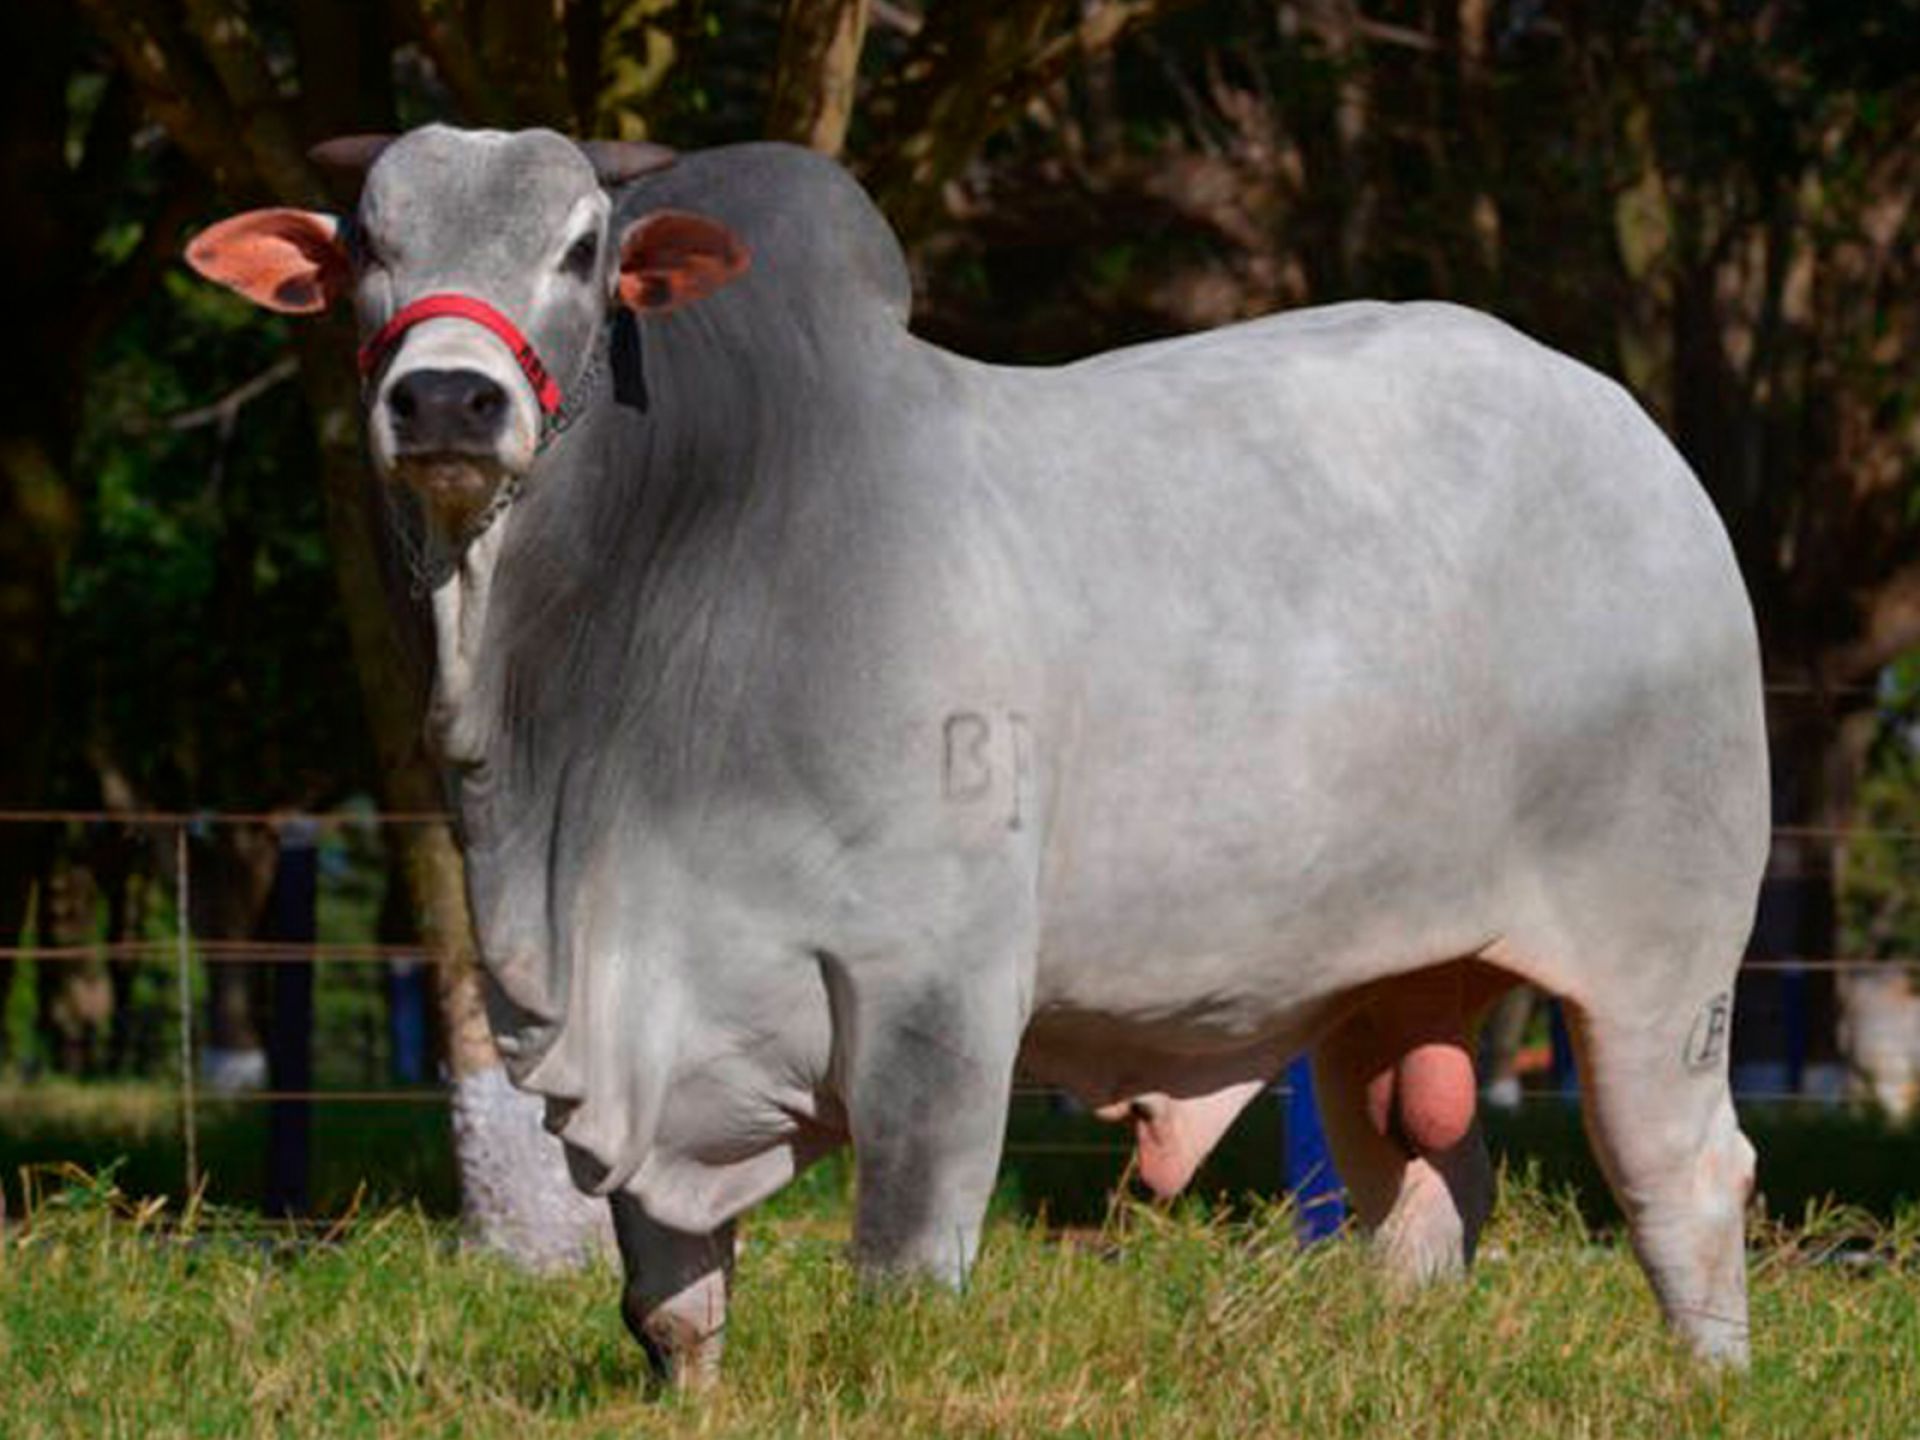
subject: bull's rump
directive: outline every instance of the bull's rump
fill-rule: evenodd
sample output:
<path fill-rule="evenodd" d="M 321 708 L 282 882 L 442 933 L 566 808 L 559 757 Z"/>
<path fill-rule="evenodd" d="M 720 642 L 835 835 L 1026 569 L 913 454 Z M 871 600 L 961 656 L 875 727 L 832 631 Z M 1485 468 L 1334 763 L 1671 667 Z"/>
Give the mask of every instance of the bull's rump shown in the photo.
<path fill-rule="evenodd" d="M 1538 949 L 1561 949 L 1575 913 L 1610 908 L 1623 924 L 1718 932 L 1749 914 L 1765 841 L 1766 785 L 1757 657 L 1750 612 L 1724 533 L 1695 480 L 1658 430 L 1616 385 L 1493 322 L 1451 306 L 1364 306 L 1318 311 L 1115 355 L 1049 376 L 1043 424 L 1069 427 L 1038 468 L 999 476 L 1041 539 L 1024 554 L 1030 626 L 1047 650 L 1031 705 L 1037 791 L 1045 800 L 1037 1006 L 1138 1022 L 1175 1047 L 1228 1045 L 1287 1028 L 1332 993 L 1368 978 L 1464 953 L 1530 928 Z"/>

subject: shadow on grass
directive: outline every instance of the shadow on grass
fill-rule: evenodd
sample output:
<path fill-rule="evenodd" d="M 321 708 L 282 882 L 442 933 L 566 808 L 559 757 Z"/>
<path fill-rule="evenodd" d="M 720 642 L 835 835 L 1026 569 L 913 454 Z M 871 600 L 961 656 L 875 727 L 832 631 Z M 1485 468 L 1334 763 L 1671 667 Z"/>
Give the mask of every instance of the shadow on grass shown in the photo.
<path fill-rule="evenodd" d="M 0 1180 L 10 1212 L 20 1207 L 19 1173 L 23 1165 L 70 1162 L 92 1172 L 115 1164 L 119 1186 L 129 1195 L 181 1195 L 183 1159 L 176 1099 L 161 1086 L 58 1084 L 0 1088 Z M 1759 1189 L 1771 1214 L 1790 1220 L 1832 1203 L 1855 1207 L 1884 1219 L 1920 1202 L 1920 1127 L 1894 1129 L 1869 1114 L 1807 1107 L 1766 1106 L 1743 1111 L 1742 1122 L 1760 1155 Z M 456 1215 L 459 1194 L 444 1106 L 345 1102 L 315 1106 L 313 1123 L 313 1211 L 321 1216 L 343 1213 L 362 1186 L 367 1209 L 414 1203 L 430 1216 Z M 1012 1106 L 997 1202 L 999 1210 L 1072 1226 L 1099 1225 L 1125 1170 L 1131 1145 L 1127 1130 L 1038 1097 L 1022 1096 Z M 1572 1190 L 1589 1225 L 1610 1229 L 1620 1218 L 1587 1145 L 1576 1106 L 1539 1098 L 1512 1112 L 1489 1112 L 1484 1122 L 1495 1159 L 1516 1170 L 1533 1163 L 1548 1190 Z M 261 1205 L 266 1149 L 266 1107 L 246 1101 L 205 1100 L 198 1111 L 199 1151 L 208 1202 L 241 1210 Z M 1191 1192 L 1210 1205 L 1241 1196 L 1274 1198 L 1281 1192 L 1279 1106 L 1263 1098 L 1247 1109 L 1197 1176 Z M 774 1203 L 784 1216 L 844 1214 L 852 1185 L 845 1155 L 815 1166 Z"/>
<path fill-rule="evenodd" d="M 1812 1209 L 1842 1204 L 1887 1220 L 1920 1202 L 1920 1127 L 1894 1128 L 1872 1114 L 1836 1109 L 1769 1104 L 1743 1110 L 1740 1121 L 1759 1153 L 1758 1189 L 1772 1215 L 1794 1221 Z M 1081 1113 L 1064 1113 L 1045 1099 L 1020 1099 L 1012 1109 L 1001 1186 L 1003 1200 L 1025 1215 L 1043 1214 L 1058 1225 L 1096 1225 L 1106 1213 L 1111 1189 L 1123 1175 L 1130 1143 L 1126 1130 Z M 1483 1120 L 1494 1160 L 1515 1171 L 1537 1164 L 1541 1184 L 1550 1192 L 1572 1191 L 1589 1226 L 1611 1230 L 1621 1218 L 1587 1142 L 1577 1105 L 1558 1100 L 1534 1099 L 1514 1111 L 1489 1111 Z M 1248 1107 L 1197 1175 L 1190 1192 L 1213 1203 L 1239 1196 L 1277 1197 L 1280 1193 L 1281 1113 L 1276 1102 L 1261 1100 Z"/>
<path fill-rule="evenodd" d="M 0 1182 L 10 1214 L 21 1206 L 20 1173 L 23 1166 L 70 1162 L 90 1172 L 114 1166 L 119 1185 L 128 1195 L 181 1197 L 184 1191 L 184 1152 L 177 1099 L 170 1089 L 146 1085 L 46 1082 L 0 1089 Z M 414 1203 L 431 1215 L 450 1216 L 458 1212 L 458 1191 L 446 1110 L 443 1105 L 350 1102 L 315 1106 L 312 1116 L 312 1212 L 328 1216 L 344 1212 L 364 1184 L 363 1204 L 375 1207 Z M 267 1106 L 250 1101 L 207 1098 L 196 1109 L 199 1166 L 208 1203 L 242 1209 L 259 1209 L 263 1202 L 267 1148 Z"/>

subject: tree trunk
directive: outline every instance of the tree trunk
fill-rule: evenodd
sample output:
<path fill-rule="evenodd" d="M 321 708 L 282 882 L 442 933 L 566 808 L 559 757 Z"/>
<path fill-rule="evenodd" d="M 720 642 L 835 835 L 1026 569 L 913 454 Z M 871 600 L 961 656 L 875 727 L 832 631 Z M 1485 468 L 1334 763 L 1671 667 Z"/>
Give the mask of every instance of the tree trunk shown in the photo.
<path fill-rule="evenodd" d="M 39 1031 L 55 1070 L 80 1077 L 94 1073 L 102 1057 L 105 1036 L 112 1020 L 112 990 L 104 962 L 97 953 L 81 960 L 77 954 L 97 944 L 101 889 L 84 856 L 74 854 L 72 846 L 61 846 L 44 873 L 39 889 L 38 930 L 44 947 L 69 952 L 69 958 L 40 961 L 36 970 Z"/>
<path fill-rule="evenodd" d="M 192 932 L 201 941 L 242 942 L 258 937 L 277 862 L 277 843 L 270 828 L 257 824 L 220 825 L 190 842 L 189 864 Z M 266 1002 L 264 967 L 224 950 L 207 960 L 207 1017 L 200 1062 L 203 1076 L 212 1090 L 229 1092 L 262 1088 L 267 1082 L 267 1060 L 264 1039 Z"/>
<path fill-rule="evenodd" d="M 270 1103 L 264 1209 L 274 1218 L 305 1215 L 310 1205 L 310 1146 L 312 1103 L 306 1096 L 313 1086 L 314 963 L 310 949 L 302 957 L 281 953 L 270 967 L 271 997 L 268 1043 L 269 1086 L 278 1097 Z M 317 939 L 318 831 L 310 820 L 291 819 L 277 826 L 277 863 L 261 934 L 268 941 L 309 946 Z"/>
<path fill-rule="evenodd" d="M 878 202 L 909 245 L 929 228 L 941 212 L 944 186 L 957 175 L 987 137 L 1016 112 L 1029 91 L 1019 83 L 1021 71 L 1068 10 L 1067 0 L 1012 0 L 1002 5 L 979 8 L 947 0 L 932 6 L 899 77 L 878 99 L 876 118 L 888 143 L 867 179 Z"/>
<path fill-rule="evenodd" d="M 76 527 L 71 495 L 43 440 L 22 434 L 0 437 L 0 694 L 9 697 L 0 706 L 0 807 L 27 810 L 44 804 L 60 568 Z M 0 821 L 0 946 L 19 945 L 37 871 L 47 847 L 42 825 Z M 0 958 L 0 998 L 11 988 L 12 962 Z M 1 260 L 0 273 L 12 273 Z"/>
<path fill-rule="evenodd" d="M 30 358 L 34 381 L 0 387 L 0 808 L 31 809 L 45 802 L 60 579 L 80 523 L 69 480 L 77 368 L 69 283 L 81 270 L 66 226 L 67 55 L 72 21 L 60 6 L 0 5 L 0 41 L 12 55 L 37 57 L 0 85 L 0 194 L 18 198 L 0 234 L 0 288 L 16 355 Z M 49 838 L 29 823 L 0 821 L 0 946 L 18 944 L 32 886 Z"/>
<path fill-rule="evenodd" d="M 425 952 L 434 959 L 464 1219 L 477 1242 L 539 1269 L 568 1263 L 612 1244 L 608 1207 L 579 1193 L 566 1173 L 560 1146 L 543 1128 L 541 1102 L 510 1088 L 487 1026 L 467 905 L 463 865 L 451 829 L 443 820 L 399 824 L 393 831 Z M 419 602 L 406 600 L 407 584 L 375 524 L 382 503 L 362 456 L 356 381 L 348 363 L 350 339 L 318 324 L 299 335 L 303 382 L 319 436 L 329 542 L 387 808 L 414 816 L 436 815 L 446 806 L 440 774 L 423 737 L 427 634 Z M 403 624 L 394 624 L 397 600 Z"/>
<path fill-rule="evenodd" d="M 857 74 L 868 18 L 868 0 L 788 0 L 783 26 L 766 127 L 769 138 L 792 141 L 831 156 L 840 154 L 854 107 Z"/>

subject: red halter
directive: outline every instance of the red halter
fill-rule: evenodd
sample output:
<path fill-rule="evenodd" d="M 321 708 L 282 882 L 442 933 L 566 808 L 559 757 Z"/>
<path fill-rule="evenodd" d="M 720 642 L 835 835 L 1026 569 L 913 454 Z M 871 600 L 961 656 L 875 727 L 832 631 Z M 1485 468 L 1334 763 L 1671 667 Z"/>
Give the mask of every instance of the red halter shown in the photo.
<path fill-rule="evenodd" d="M 363 379 L 370 377 L 385 361 L 409 328 L 426 320 L 445 317 L 459 318 L 475 322 L 493 333 L 506 344 L 531 385 L 543 413 L 550 421 L 559 417 L 563 402 L 559 387 L 524 334 L 505 315 L 483 301 L 453 293 L 427 295 L 410 303 L 397 312 L 358 352 L 358 366 Z"/>

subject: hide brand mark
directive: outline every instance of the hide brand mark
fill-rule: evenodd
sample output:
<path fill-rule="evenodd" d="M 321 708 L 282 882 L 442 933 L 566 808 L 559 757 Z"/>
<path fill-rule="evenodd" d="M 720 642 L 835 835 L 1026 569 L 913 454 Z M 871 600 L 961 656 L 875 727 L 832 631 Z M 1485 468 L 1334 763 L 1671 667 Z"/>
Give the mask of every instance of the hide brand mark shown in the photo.
<path fill-rule="evenodd" d="M 1032 764 L 1030 728 L 1026 716 L 1017 712 L 1010 712 L 1008 718 L 1013 774 L 1011 804 L 1008 828 L 1016 832 L 1023 828 L 1023 798 L 1029 789 Z"/>
<path fill-rule="evenodd" d="M 1730 994 L 1723 990 L 1710 998 L 1697 1015 L 1686 1043 L 1684 1061 L 1688 1069 L 1696 1071 L 1708 1070 L 1724 1056 L 1730 1025 Z"/>
<path fill-rule="evenodd" d="M 992 768 L 987 749 L 991 734 L 989 722 L 983 715 L 969 710 L 949 714 L 944 725 L 944 793 L 947 800 L 964 802 L 982 799 L 991 788 Z"/>
<path fill-rule="evenodd" d="M 943 794 L 948 801 L 967 803 L 988 798 L 994 786 L 994 727 L 987 715 L 971 710 L 949 713 L 943 725 Z M 1026 797 L 1031 785 L 1032 761 L 1031 727 L 1026 716 L 1019 712 L 1007 712 L 1003 725 L 1007 773 L 1011 776 L 1007 828 L 1017 832 L 1024 827 Z"/>

